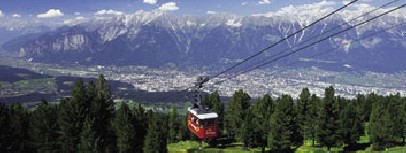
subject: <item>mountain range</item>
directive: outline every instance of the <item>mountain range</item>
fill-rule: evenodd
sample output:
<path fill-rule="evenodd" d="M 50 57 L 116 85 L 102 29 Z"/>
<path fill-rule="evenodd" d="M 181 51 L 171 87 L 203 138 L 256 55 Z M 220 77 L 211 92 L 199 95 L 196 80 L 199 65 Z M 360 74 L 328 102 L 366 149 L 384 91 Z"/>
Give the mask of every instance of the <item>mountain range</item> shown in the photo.
<path fill-rule="evenodd" d="M 319 15 L 307 16 L 267 15 L 239 16 L 226 14 L 216 14 L 204 16 L 177 16 L 158 11 L 138 11 L 134 13 L 105 19 L 96 19 L 89 22 L 70 26 L 64 26 L 45 33 L 24 35 L 7 42 L 2 47 L 7 50 L 16 53 L 23 58 L 31 58 L 37 62 L 65 64 L 77 63 L 82 64 L 123 65 L 146 65 L 155 67 L 170 63 L 182 66 L 230 65 L 258 52 L 262 49 L 272 44 L 318 19 Z M 338 68 L 385 72 L 393 72 L 406 70 L 406 41 L 405 37 L 406 31 L 406 26 L 400 24 L 406 21 L 406 16 L 385 16 L 372 22 L 331 38 L 315 45 L 294 55 L 279 61 L 277 65 L 287 65 L 293 61 L 302 61 L 297 66 L 316 66 L 334 69 Z M 321 35 L 314 40 L 325 37 L 329 34 L 319 35 L 332 28 L 336 28 L 330 34 L 347 28 L 352 25 L 363 21 L 373 16 L 373 14 L 351 21 L 352 16 L 340 14 L 324 20 L 287 40 L 258 57 L 253 59 L 254 63 L 265 58 L 271 58 L 280 51 L 286 48 L 292 48 L 315 36 Z M 328 52 L 322 56 L 315 57 L 312 55 Z M 390 29 L 386 27 L 397 26 Z M 361 41 L 353 41 L 361 38 Z M 365 37 L 376 33 L 376 35 Z"/>

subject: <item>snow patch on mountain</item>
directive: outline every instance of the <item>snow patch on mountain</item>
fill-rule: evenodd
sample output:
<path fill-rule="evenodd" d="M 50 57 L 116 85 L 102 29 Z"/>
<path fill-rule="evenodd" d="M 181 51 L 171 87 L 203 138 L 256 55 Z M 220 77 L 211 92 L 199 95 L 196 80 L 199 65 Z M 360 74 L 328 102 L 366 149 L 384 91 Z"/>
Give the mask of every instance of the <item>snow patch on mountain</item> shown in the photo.
<path fill-rule="evenodd" d="M 323 1 L 319 2 L 310 4 L 298 5 L 299 6 L 290 5 L 287 7 L 282 8 L 279 10 L 274 12 L 270 12 L 263 14 L 255 14 L 252 16 L 262 16 L 272 18 L 279 18 L 283 19 L 292 23 L 296 23 L 296 22 L 303 26 L 308 25 L 312 22 L 333 11 L 334 9 L 332 6 L 336 4 L 335 2 L 331 1 Z"/>
<path fill-rule="evenodd" d="M 361 43 L 365 48 L 373 48 L 381 42 L 383 40 L 380 38 L 369 38 L 371 39 L 362 40 Z"/>
<path fill-rule="evenodd" d="M 226 25 L 234 27 L 241 27 L 242 26 L 241 22 L 237 21 L 234 19 L 228 19 Z"/>

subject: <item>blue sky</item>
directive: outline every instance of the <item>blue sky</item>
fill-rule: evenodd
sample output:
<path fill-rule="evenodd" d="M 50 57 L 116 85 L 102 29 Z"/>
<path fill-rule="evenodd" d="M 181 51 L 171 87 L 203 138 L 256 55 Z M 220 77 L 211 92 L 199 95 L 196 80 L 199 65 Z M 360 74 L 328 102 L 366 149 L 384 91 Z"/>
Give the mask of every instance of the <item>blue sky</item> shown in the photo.
<path fill-rule="evenodd" d="M 43 14 L 52 9 L 61 11 L 56 13 L 64 14 L 59 17 L 70 17 L 75 16 L 75 12 L 80 12 L 80 15 L 84 16 L 89 15 L 93 15 L 100 10 L 113 10 L 125 13 L 132 13 L 138 10 L 144 10 L 148 11 L 158 9 L 166 3 L 174 2 L 170 5 L 166 5 L 170 7 L 176 6 L 176 8 L 170 12 L 176 15 L 205 15 L 208 11 L 217 12 L 222 12 L 240 15 L 247 15 L 265 13 L 271 11 L 276 11 L 284 7 L 291 5 L 299 5 L 320 2 L 323 0 L 0 0 L 0 9 L 2 12 L 3 16 L 10 17 L 17 14 L 23 17 L 35 17 L 39 14 Z M 373 6 L 377 6 L 381 3 L 388 2 L 385 0 L 363 0 L 363 3 L 367 3 Z M 335 7 L 342 5 L 342 1 L 333 0 L 338 3 Z"/>

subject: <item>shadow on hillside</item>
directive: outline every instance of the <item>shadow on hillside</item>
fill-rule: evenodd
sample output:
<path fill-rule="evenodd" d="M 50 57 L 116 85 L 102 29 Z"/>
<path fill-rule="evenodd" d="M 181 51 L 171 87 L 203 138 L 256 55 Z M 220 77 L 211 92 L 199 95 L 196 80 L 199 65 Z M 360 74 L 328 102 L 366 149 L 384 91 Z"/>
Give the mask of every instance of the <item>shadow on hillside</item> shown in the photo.
<path fill-rule="evenodd" d="M 348 146 L 343 148 L 343 150 L 344 152 L 351 151 L 365 150 L 366 148 L 370 147 L 370 143 L 358 143 L 357 145 L 353 146 Z"/>

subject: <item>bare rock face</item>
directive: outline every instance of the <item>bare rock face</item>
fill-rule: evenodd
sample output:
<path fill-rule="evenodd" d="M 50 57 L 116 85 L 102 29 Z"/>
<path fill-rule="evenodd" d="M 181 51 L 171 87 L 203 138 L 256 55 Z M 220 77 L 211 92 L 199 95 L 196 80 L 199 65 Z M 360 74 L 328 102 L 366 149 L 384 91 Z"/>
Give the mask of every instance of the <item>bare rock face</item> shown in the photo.
<path fill-rule="evenodd" d="M 82 64 L 114 64 L 118 65 L 133 64 L 139 64 L 153 66 L 157 66 L 169 63 L 174 63 L 178 65 L 204 65 L 223 64 L 227 62 L 237 61 L 251 55 L 298 30 L 317 18 L 313 16 L 307 15 L 297 18 L 274 14 L 241 17 L 233 15 L 210 15 L 203 17 L 185 16 L 181 17 L 173 16 L 160 12 L 147 12 L 139 11 L 134 14 L 119 16 L 111 19 L 97 20 L 67 28 L 65 27 L 53 32 L 46 33 L 36 38 L 19 45 L 19 55 L 28 58 L 32 58 L 36 61 L 51 63 L 73 63 L 78 62 Z M 405 25 L 400 26 L 387 30 L 387 28 L 406 21 L 403 16 L 386 16 L 381 19 L 328 39 L 279 62 L 281 64 L 302 58 L 306 58 L 324 51 L 330 52 L 326 56 L 316 57 L 321 60 L 311 60 L 314 61 L 329 61 L 306 63 L 301 65 L 314 65 L 330 67 L 332 63 L 350 68 L 377 71 L 394 71 L 405 70 L 406 61 L 401 57 L 406 57 Z M 344 14 L 334 16 L 317 24 L 302 32 L 295 35 L 291 38 L 266 52 L 257 59 L 273 56 L 286 48 L 299 48 L 305 41 L 318 35 L 314 40 L 321 39 L 328 35 L 319 35 L 329 29 L 336 28 L 330 34 L 345 29 L 359 21 L 350 23 Z M 357 41 L 353 41 L 366 36 L 370 37 Z M 376 32 L 381 32 L 371 36 L 371 34 Z"/>

